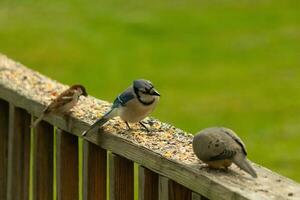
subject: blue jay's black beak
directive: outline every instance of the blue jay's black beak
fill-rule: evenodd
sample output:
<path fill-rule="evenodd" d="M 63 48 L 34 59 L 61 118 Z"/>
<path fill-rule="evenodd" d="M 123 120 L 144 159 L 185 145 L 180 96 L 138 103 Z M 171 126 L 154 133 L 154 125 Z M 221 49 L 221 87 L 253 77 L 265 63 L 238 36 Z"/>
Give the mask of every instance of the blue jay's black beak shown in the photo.
<path fill-rule="evenodd" d="M 160 96 L 159 92 L 153 88 L 150 92 L 151 95 L 156 96 Z"/>

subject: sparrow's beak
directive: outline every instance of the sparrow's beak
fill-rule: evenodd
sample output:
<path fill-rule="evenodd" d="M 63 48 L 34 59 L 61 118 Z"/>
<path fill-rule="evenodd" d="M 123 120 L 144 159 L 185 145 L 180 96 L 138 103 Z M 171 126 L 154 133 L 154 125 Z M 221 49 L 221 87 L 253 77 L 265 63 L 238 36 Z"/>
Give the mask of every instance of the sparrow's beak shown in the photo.
<path fill-rule="evenodd" d="M 160 96 L 159 92 L 155 89 L 153 87 L 152 90 L 150 92 L 151 95 L 156 96 Z"/>

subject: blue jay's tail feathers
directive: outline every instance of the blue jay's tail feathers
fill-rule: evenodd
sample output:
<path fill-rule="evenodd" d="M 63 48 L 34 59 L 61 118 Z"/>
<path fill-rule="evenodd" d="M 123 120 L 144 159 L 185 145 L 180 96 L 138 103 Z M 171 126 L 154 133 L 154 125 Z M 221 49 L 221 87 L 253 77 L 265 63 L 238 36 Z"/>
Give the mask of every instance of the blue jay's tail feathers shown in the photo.
<path fill-rule="evenodd" d="M 243 170 L 252 176 L 252 177 L 257 178 L 257 174 L 253 167 L 251 165 L 248 159 L 245 157 L 237 154 L 234 159 L 234 163 L 237 165 Z"/>
<path fill-rule="evenodd" d="M 32 123 L 30 127 L 33 128 L 35 128 L 40 121 L 44 118 L 45 114 L 43 112 L 40 117 L 39 117 Z"/>
<path fill-rule="evenodd" d="M 99 119 L 95 122 L 95 123 L 82 133 L 82 136 L 85 136 L 88 132 L 93 131 L 93 130 L 102 126 L 110 119 L 108 118 L 103 117 Z"/>
<path fill-rule="evenodd" d="M 101 127 L 110 119 L 116 116 L 116 114 L 115 109 L 111 109 L 113 110 L 108 111 L 103 117 L 99 119 L 86 130 L 82 133 L 82 136 L 84 136 L 91 131 L 92 131 L 97 128 Z"/>

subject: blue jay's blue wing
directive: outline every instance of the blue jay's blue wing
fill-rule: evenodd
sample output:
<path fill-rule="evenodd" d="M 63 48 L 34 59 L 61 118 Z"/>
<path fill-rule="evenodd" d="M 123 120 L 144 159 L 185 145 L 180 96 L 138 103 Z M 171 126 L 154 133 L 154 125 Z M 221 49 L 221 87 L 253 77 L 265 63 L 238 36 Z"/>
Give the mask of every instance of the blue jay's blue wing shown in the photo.
<path fill-rule="evenodd" d="M 114 102 L 110 110 L 106 113 L 105 113 L 103 117 L 99 119 L 85 131 L 82 134 L 82 136 L 85 136 L 88 132 L 93 131 L 98 128 L 102 126 L 111 118 L 117 115 L 118 111 L 117 111 L 119 107 L 124 106 L 126 106 L 126 103 L 131 100 L 135 98 L 134 94 L 132 92 L 132 88 L 129 88 L 126 90 L 117 97 Z"/>
<path fill-rule="evenodd" d="M 127 89 L 127 90 L 120 94 L 115 100 L 113 104 L 112 108 L 117 108 L 121 106 L 126 106 L 126 103 L 131 100 L 135 98 L 135 97 L 131 90 Z"/>

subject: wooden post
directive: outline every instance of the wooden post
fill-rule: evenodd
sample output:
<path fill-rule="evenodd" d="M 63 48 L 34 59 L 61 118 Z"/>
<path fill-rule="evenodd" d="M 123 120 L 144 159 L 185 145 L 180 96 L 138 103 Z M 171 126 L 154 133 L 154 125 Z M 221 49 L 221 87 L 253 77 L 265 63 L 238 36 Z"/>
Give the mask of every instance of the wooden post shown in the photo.
<path fill-rule="evenodd" d="M 57 183 L 56 182 L 57 190 L 57 200 L 79 200 L 79 177 L 78 164 L 79 166 L 78 157 L 78 140 L 77 136 L 75 136 L 59 129 L 58 128 L 56 138 L 56 157 L 57 161 L 56 165 Z"/>
<path fill-rule="evenodd" d="M 33 200 L 53 200 L 53 139 L 54 131 L 53 126 L 42 120 L 35 129 L 34 136 L 34 153 L 33 151 L 34 156 L 33 163 L 34 161 L 33 168 Z"/>
<path fill-rule="evenodd" d="M 85 140 L 83 142 L 83 199 L 86 200 L 106 200 L 107 194 L 106 190 L 107 176 L 107 151 Z"/>
<path fill-rule="evenodd" d="M 181 185 L 174 181 L 170 180 L 169 181 L 169 200 L 180 200 L 184 199 L 187 200 L 191 200 L 192 194 L 191 190 Z"/>
<path fill-rule="evenodd" d="M 123 157 L 114 154 L 110 154 L 109 160 L 109 164 L 110 170 L 109 169 L 110 177 L 110 200 L 130 200 L 134 199 L 134 167 L 133 162 Z"/>
<path fill-rule="evenodd" d="M 9 127 L 8 129 L 9 119 L 9 103 L 0 99 L 0 199 L 7 199 L 6 195 L 7 189 L 7 175 L 8 147 L 8 133 Z"/>
<path fill-rule="evenodd" d="M 9 140 L 8 163 L 8 176 L 7 185 L 8 183 L 7 192 L 7 200 L 25 200 L 29 199 L 29 184 L 30 162 L 30 126 L 31 116 L 24 110 L 20 108 L 15 107 L 10 104 L 9 109 Z"/>
<path fill-rule="evenodd" d="M 158 174 L 142 166 L 139 166 L 139 200 L 157 200 L 158 198 Z"/>

